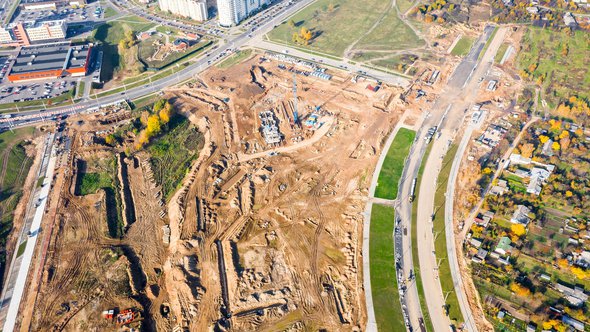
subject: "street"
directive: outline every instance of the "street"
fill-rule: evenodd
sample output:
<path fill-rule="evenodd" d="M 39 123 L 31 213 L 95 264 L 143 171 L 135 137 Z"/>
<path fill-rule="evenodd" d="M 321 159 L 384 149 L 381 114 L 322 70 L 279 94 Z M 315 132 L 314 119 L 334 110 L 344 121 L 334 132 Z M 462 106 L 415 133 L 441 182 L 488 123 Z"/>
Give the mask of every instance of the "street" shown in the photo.
<path fill-rule="evenodd" d="M 504 37 L 504 33 L 498 32 L 484 55 L 480 58 L 480 54 L 493 31 L 493 27 L 487 27 L 481 37 L 473 46 L 470 52 L 457 67 L 440 96 L 433 107 L 430 115 L 425 118 L 405 167 L 400 185 L 401 189 L 400 200 L 401 205 L 398 211 L 404 225 L 411 233 L 412 204 L 409 200 L 413 178 L 417 177 L 428 142 L 424 140 L 425 132 L 433 126 L 438 126 L 440 137 L 434 140 L 430 156 L 426 162 L 425 169 L 419 190 L 421 194 L 417 197 L 418 211 L 416 227 L 420 271 L 423 282 L 424 292 L 428 297 L 427 306 L 435 331 L 443 331 L 448 330 L 451 323 L 447 316 L 443 307 L 445 303 L 438 274 L 438 260 L 434 254 L 434 235 L 432 231 L 431 217 L 434 211 L 434 197 L 438 175 L 444 155 L 462 123 L 465 115 L 465 110 L 473 103 L 479 88 L 478 78 L 485 75 L 491 64 L 491 60 Z M 404 277 L 409 278 L 410 272 L 413 268 L 412 253 L 412 244 L 409 237 L 404 237 L 403 249 L 404 263 Z M 417 297 L 417 290 L 413 282 L 408 285 L 408 297 L 413 296 Z M 414 306 L 407 305 L 410 310 L 416 312 L 413 316 L 418 316 L 420 302 L 416 301 Z M 418 322 L 412 321 L 413 326 Z M 469 317 L 469 313 L 463 315 Z M 468 305 L 465 311 L 469 310 Z"/>

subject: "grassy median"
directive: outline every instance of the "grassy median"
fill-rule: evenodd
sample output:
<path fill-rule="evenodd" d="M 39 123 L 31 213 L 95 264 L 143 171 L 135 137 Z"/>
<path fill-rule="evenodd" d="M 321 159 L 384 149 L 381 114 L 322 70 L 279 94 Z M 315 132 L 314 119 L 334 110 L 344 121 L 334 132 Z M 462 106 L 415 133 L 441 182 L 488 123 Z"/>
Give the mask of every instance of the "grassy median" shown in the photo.
<path fill-rule="evenodd" d="M 416 135 L 416 132 L 405 128 L 401 128 L 396 135 L 386 156 L 378 179 L 378 184 L 375 191 L 375 197 L 392 200 L 397 198 L 399 182 L 403 171 L 405 161 L 407 157 L 412 144 Z"/>
<path fill-rule="evenodd" d="M 395 212 L 394 208 L 377 204 L 372 205 L 369 246 L 371 290 L 372 291 L 373 305 L 379 332 L 392 331 L 405 331 L 405 327 L 399 297 L 395 265 L 393 232 L 395 221 Z"/>

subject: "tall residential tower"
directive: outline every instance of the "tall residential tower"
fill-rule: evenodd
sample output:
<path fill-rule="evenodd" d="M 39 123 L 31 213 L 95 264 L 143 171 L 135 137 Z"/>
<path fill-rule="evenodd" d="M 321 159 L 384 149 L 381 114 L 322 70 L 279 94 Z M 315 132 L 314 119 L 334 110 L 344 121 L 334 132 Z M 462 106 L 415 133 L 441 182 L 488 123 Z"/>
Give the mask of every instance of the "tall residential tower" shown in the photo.
<path fill-rule="evenodd" d="M 219 18 L 219 23 L 221 26 L 230 27 L 239 24 L 244 19 L 253 13 L 261 9 L 264 5 L 268 5 L 273 1 L 269 0 L 217 0 L 217 6 Z"/>

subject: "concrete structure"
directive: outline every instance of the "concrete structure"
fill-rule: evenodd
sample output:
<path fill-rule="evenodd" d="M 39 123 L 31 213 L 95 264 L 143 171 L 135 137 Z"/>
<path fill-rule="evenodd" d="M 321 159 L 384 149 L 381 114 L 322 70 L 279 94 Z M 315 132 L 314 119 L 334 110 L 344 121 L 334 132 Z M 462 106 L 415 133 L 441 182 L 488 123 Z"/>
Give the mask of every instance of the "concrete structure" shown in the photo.
<path fill-rule="evenodd" d="M 51 79 L 67 76 L 82 76 L 86 75 L 88 69 L 92 47 L 87 45 L 77 46 L 71 46 L 70 43 L 59 43 L 59 44 L 24 47 L 19 52 L 8 78 L 12 82 L 21 81 Z"/>
<path fill-rule="evenodd" d="M 6 46 L 27 46 L 32 44 L 53 41 L 63 40 L 66 38 L 67 30 L 67 24 L 65 20 L 58 20 L 54 21 L 33 21 L 16 23 L 0 29 L 0 43 Z"/>
<path fill-rule="evenodd" d="M 219 24 L 222 26 L 228 27 L 239 24 L 242 20 L 261 9 L 266 5 L 270 4 L 273 0 L 217 0 L 217 6 L 219 17 Z"/>
<path fill-rule="evenodd" d="M 173 14 L 182 16 L 190 18 L 197 21 L 206 21 L 208 18 L 208 10 L 206 0 L 158 0 L 159 7 L 163 11 L 167 11 Z"/>

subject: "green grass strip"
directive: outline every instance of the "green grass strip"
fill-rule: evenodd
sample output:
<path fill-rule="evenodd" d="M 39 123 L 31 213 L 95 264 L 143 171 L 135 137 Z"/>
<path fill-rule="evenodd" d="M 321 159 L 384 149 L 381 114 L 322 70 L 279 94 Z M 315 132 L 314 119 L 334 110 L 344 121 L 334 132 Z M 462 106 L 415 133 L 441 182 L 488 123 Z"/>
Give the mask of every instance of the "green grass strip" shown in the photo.
<path fill-rule="evenodd" d="M 403 171 L 405 161 L 407 157 L 413 141 L 416 135 L 415 131 L 405 128 L 400 128 L 391 145 L 386 156 L 380 173 L 378 179 L 378 184 L 375 193 L 375 197 L 392 200 L 397 198 L 399 182 Z"/>
<path fill-rule="evenodd" d="M 395 265 L 393 233 L 395 222 L 395 209 L 392 207 L 376 204 L 372 205 L 369 248 L 370 252 L 370 270 L 371 288 L 377 325 L 380 332 L 406 331 L 400 302 L 397 282 Z"/>

